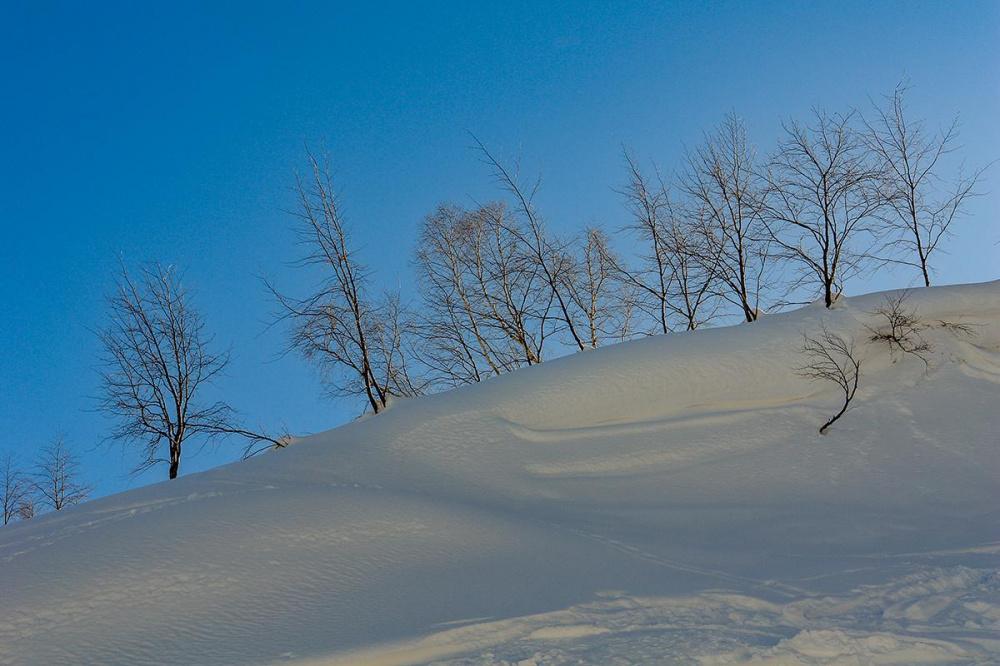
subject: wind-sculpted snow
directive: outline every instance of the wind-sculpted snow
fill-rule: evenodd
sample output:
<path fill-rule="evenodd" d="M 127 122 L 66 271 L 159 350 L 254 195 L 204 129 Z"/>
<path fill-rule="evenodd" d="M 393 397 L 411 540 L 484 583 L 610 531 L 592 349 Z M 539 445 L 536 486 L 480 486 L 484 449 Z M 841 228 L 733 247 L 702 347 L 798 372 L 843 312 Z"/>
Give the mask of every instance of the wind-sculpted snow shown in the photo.
<path fill-rule="evenodd" d="M 419 640 L 367 653 L 362 650 L 322 664 L 373 661 L 377 663 L 407 663 L 411 656 L 447 666 L 495 664 L 545 665 L 558 664 L 633 664 L 666 663 L 734 664 L 750 662 L 839 664 L 872 663 L 987 663 L 995 661 L 996 636 L 1000 626 L 1000 577 L 993 571 L 956 567 L 945 569 L 929 568 L 884 584 L 863 586 L 841 595 L 824 595 L 783 603 L 719 590 L 678 597 L 637 597 L 608 592 L 591 601 L 562 610 L 444 630 Z M 454 652 L 469 652 L 472 646 L 474 654 L 454 657 Z"/>
<path fill-rule="evenodd" d="M 560 359 L 465 389 L 396 404 L 386 413 L 299 441 L 284 451 L 90 503 L 0 530 L 0 664 L 348 664 L 917 663 L 997 663 L 1000 651 L 1000 283 L 916 290 L 908 300 L 928 325 L 929 364 L 867 340 L 881 294 L 842 300 L 832 312 L 816 305 L 747 325 L 656 337 Z M 838 407 L 836 391 L 796 375 L 803 333 L 817 330 L 822 321 L 832 331 L 855 337 L 863 358 L 861 387 L 851 410 L 822 437 L 817 428 Z M 971 335 L 940 322 L 969 324 Z"/>

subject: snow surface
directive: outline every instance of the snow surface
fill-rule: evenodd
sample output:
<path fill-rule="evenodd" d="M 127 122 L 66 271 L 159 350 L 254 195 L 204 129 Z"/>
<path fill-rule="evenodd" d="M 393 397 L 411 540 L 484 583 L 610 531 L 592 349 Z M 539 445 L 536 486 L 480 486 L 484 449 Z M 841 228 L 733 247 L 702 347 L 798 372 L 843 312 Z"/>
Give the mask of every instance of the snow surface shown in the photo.
<path fill-rule="evenodd" d="M 1000 663 L 1000 282 L 913 291 L 909 302 L 932 327 L 924 335 L 935 346 L 928 365 L 869 341 L 863 325 L 884 295 L 843 299 L 832 312 L 816 305 L 747 325 L 651 338 L 559 359 L 472 387 L 397 404 L 389 411 L 301 441 L 281 452 L 103 499 L 0 530 L 0 664 L 522 664 L 744 663 L 799 664 Z M 822 319 L 834 331 L 856 336 L 865 361 L 856 406 L 823 437 L 817 426 L 838 407 L 836 390 L 797 376 L 803 331 L 815 331 Z M 939 320 L 972 324 L 977 334 L 965 337 L 939 326 Z"/>

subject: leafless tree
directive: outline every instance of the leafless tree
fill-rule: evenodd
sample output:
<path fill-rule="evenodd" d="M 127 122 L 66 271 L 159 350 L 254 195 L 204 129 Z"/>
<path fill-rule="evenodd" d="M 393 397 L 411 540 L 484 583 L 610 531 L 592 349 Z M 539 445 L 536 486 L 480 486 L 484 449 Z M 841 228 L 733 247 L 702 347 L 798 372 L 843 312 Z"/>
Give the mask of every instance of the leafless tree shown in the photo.
<path fill-rule="evenodd" d="M 25 500 L 29 498 L 32 488 L 30 480 L 17 465 L 17 461 L 13 455 L 9 453 L 0 458 L 0 510 L 2 510 L 2 524 L 7 524 L 18 517 Z"/>
<path fill-rule="evenodd" d="M 42 449 L 33 474 L 34 486 L 41 500 L 57 511 L 84 501 L 90 494 L 91 488 L 79 481 L 79 460 L 67 447 L 62 437 L 58 437 L 49 445 Z"/>
<path fill-rule="evenodd" d="M 418 325 L 415 315 L 402 303 L 398 292 L 386 292 L 382 297 L 378 311 L 379 319 L 372 328 L 373 356 L 375 376 L 380 384 L 385 387 L 390 400 L 394 397 L 410 397 L 423 394 L 429 382 L 422 375 L 417 373 L 414 360 L 420 355 L 415 347 L 419 344 Z"/>
<path fill-rule="evenodd" d="M 575 311 L 580 313 L 581 328 L 586 346 L 596 348 L 607 341 L 620 341 L 629 337 L 632 326 L 630 304 L 632 300 L 628 285 L 617 280 L 615 267 L 620 264 L 611 248 L 606 234 L 598 228 L 589 228 L 584 230 L 576 245 L 577 251 L 573 254 L 570 269 L 564 273 L 565 289 L 574 306 Z"/>
<path fill-rule="evenodd" d="M 652 328 L 646 333 L 668 333 L 673 329 L 671 317 L 672 309 L 672 294 L 675 277 L 668 257 L 672 250 L 669 226 L 672 220 L 673 210 L 667 189 L 659 176 L 655 184 L 649 181 L 630 154 L 624 150 L 624 156 L 628 171 L 628 183 L 620 192 L 627 204 L 632 220 L 624 229 L 635 236 L 640 244 L 639 265 L 633 268 L 612 256 L 612 263 L 618 278 L 633 289 L 636 296 L 635 305 L 642 314 L 652 322 Z"/>
<path fill-rule="evenodd" d="M 928 134 L 923 121 L 909 119 L 905 102 L 906 87 L 900 84 L 882 107 L 874 106 L 874 119 L 866 122 L 868 144 L 877 157 L 888 188 L 887 200 L 891 211 L 886 220 L 894 232 L 891 242 L 892 248 L 903 248 L 905 256 L 895 261 L 916 268 L 920 271 L 925 286 L 930 286 L 931 258 L 970 198 L 976 195 L 975 188 L 986 167 L 964 176 L 960 173 L 952 183 L 945 183 L 941 176 L 942 158 L 958 149 L 958 117 L 937 134 Z"/>
<path fill-rule="evenodd" d="M 653 333 L 668 333 L 676 327 L 675 318 L 689 331 L 709 320 L 714 310 L 709 306 L 714 299 L 719 257 L 715 247 L 705 242 L 698 218 L 679 213 L 659 172 L 654 182 L 647 178 L 633 158 L 626 151 L 625 160 L 628 172 L 628 183 L 622 192 L 633 220 L 626 228 L 639 240 L 641 249 L 638 267 L 632 268 L 614 258 L 612 264 L 619 279 L 634 290 L 636 307 L 653 323 Z"/>
<path fill-rule="evenodd" d="M 798 270 L 793 286 L 809 284 L 818 286 L 827 307 L 831 306 L 846 280 L 864 270 L 874 259 L 873 249 L 877 242 L 877 213 L 886 202 L 878 171 L 873 165 L 863 137 L 851 125 L 853 114 L 831 115 L 816 109 L 813 125 L 805 126 L 793 121 L 784 125 L 785 135 L 769 165 L 767 206 L 765 216 L 773 239 L 780 249 L 780 256 Z"/>
<path fill-rule="evenodd" d="M 672 216 L 672 206 L 668 192 L 661 178 L 654 184 L 649 181 L 630 154 L 625 150 L 624 157 L 628 171 L 628 183 L 620 192 L 627 204 L 633 221 L 626 227 L 639 241 L 642 249 L 639 258 L 639 265 L 633 270 L 621 262 L 614 262 L 617 273 L 623 281 L 635 288 L 638 295 L 636 304 L 654 323 L 656 333 L 667 333 L 671 331 L 671 294 L 675 277 L 668 258 L 673 248 L 670 241 L 670 220 Z"/>
<path fill-rule="evenodd" d="M 572 301 L 566 291 L 566 273 L 571 270 L 573 262 L 567 251 L 567 244 L 557 240 L 548 232 L 533 203 L 541 182 L 536 180 L 529 189 L 522 185 L 519 179 L 517 165 L 509 166 L 502 163 L 477 137 L 473 138 L 484 162 L 488 165 L 498 183 L 513 199 L 513 212 L 521 219 L 511 224 L 513 215 L 506 218 L 508 230 L 519 242 L 523 255 L 533 262 L 553 301 L 552 316 L 560 322 L 560 328 L 568 334 L 570 345 L 580 350 L 586 349 L 585 335 L 582 330 L 578 312 L 574 310 Z"/>
<path fill-rule="evenodd" d="M 833 383 L 843 392 L 843 406 L 819 428 L 821 435 L 846 412 L 858 389 L 861 363 L 855 351 L 854 341 L 829 331 L 824 323 L 818 335 L 805 335 L 802 350 L 806 358 L 805 364 L 796 370 L 799 374 L 812 380 Z"/>
<path fill-rule="evenodd" d="M 299 239 L 306 252 L 299 265 L 318 267 L 324 275 L 313 293 L 303 298 L 296 298 L 281 292 L 270 282 L 265 283 L 278 302 L 280 310 L 279 319 L 290 321 L 293 327 L 290 347 L 320 366 L 325 381 L 335 396 L 363 397 L 371 412 L 380 413 L 394 396 L 410 396 L 416 391 L 407 363 L 410 357 L 403 352 L 405 343 L 399 303 L 391 298 L 379 300 L 369 293 L 369 275 L 353 247 L 337 201 L 329 169 L 312 152 L 307 152 L 310 172 L 307 178 L 297 178 Z"/>
<path fill-rule="evenodd" d="M 696 255 L 703 266 L 721 286 L 720 295 L 737 309 L 747 322 L 754 322 L 758 317 L 769 268 L 770 240 L 762 218 L 762 190 L 756 170 L 755 150 L 749 142 L 744 123 L 731 113 L 716 131 L 706 136 L 702 145 L 688 156 L 687 170 L 683 180 L 685 190 L 694 201 L 698 216 L 701 240 Z"/>
<path fill-rule="evenodd" d="M 490 203 L 473 210 L 443 204 L 424 220 L 416 254 L 416 264 L 424 302 L 420 330 L 424 362 L 439 383 L 450 386 L 474 382 L 543 360 L 545 341 L 557 330 L 557 320 L 550 316 L 553 299 L 535 262 L 526 254 L 503 203 Z"/>
<path fill-rule="evenodd" d="M 126 446 L 140 446 L 142 459 L 135 471 L 141 471 L 162 462 L 167 462 L 169 479 L 177 477 L 184 444 L 193 436 L 208 439 L 235 435 L 254 441 L 278 442 L 271 437 L 246 430 L 235 423 L 233 411 L 226 402 L 202 403 L 204 388 L 224 370 L 229 360 L 227 353 L 216 354 L 210 350 L 211 338 L 205 335 L 202 317 L 191 305 L 189 296 L 174 269 L 157 265 L 142 268 L 136 279 L 122 266 L 115 292 L 108 298 L 110 324 L 98 334 L 104 348 L 100 408 L 118 422 L 110 437 Z"/>
<path fill-rule="evenodd" d="M 927 354 L 931 351 L 931 345 L 921 336 L 921 332 L 929 327 L 919 317 L 915 309 L 907 306 L 908 290 L 903 290 L 886 296 L 881 304 L 870 313 L 879 320 L 875 326 L 866 326 L 870 334 L 870 341 L 888 344 L 891 355 L 897 351 L 915 356 L 923 361 L 926 366 L 928 362 Z"/>
<path fill-rule="evenodd" d="M 724 292 L 718 288 L 726 284 L 720 277 L 725 271 L 721 269 L 724 246 L 711 241 L 712 234 L 707 232 L 705 208 L 693 208 L 681 219 L 673 219 L 669 228 L 666 261 L 674 278 L 672 291 L 671 308 L 681 319 L 686 330 L 693 330 L 713 320 L 719 312 L 721 302 L 725 303 Z M 758 303 L 760 290 L 758 286 L 754 300 Z M 753 315 L 755 319 L 760 312 L 755 309 Z"/>

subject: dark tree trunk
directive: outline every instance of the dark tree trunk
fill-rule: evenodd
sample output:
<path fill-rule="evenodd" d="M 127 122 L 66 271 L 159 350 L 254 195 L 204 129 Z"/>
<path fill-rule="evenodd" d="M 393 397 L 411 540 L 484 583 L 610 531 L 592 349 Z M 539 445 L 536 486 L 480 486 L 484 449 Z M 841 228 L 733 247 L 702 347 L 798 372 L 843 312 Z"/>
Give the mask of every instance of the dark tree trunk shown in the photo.
<path fill-rule="evenodd" d="M 177 477 L 178 473 L 180 458 L 180 445 L 172 443 L 170 446 L 170 454 L 168 478 L 172 480 Z"/>

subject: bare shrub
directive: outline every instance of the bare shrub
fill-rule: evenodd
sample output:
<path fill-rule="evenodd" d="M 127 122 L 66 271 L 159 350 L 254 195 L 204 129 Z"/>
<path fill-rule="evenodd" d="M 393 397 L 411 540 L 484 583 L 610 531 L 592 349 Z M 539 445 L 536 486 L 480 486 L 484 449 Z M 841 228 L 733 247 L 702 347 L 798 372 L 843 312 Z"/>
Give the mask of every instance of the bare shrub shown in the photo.
<path fill-rule="evenodd" d="M 844 415 L 855 396 L 859 384 L 861 363 L 856 354 L 854 340 L 845 338 L 828 330 L 824 323 L 818 335 L 805 335 L 802 350 L 806 358 L 806 363 L 797 369 L 798 374 L 812 380 L 835 384 L 843 394 L 843 404 L 839 411 L 825 422 L 819 429 L 820 434 L 824 434 L 828 427 Z"/>
<path fill-rule="evenodd" d="M 265 440 L 251 440 L 244 448 L 242 459 L 247 459 L 268 451 L 285 448 L 295 439 L 285 428 L 281 434 L 273 438 L 269 438 Z"/>
<path fill-rule="evenodd" d="M 921 321 L 915 309 L 905 305 L 909 295 L 908 289 L 885 296 L 883 303 L 868 313 L 879 318 L 879 324 L 875 326 L 866 325 L 871 341 L 884 343 L 889 346 L 891 355 L 897 352 L 914 355 L 928 365 L 927 355 L 932 349 L 931 345 L 919 334 L 929 326 Z"/>
<path fill-rule="evenodd" d="M 937 321 L 939 327 L 959 337 L 972 338 L 979 334 L 975 329 L 983 324 L 974 323 L 964 323 L 941 320 Z"/>
<path fill-rule="evenodd" d="M 35 498 L 30 494 L 24 498 L 18 507 L 17 512 L 17 516 L 19 520 L 26 521 L 31 519 L 37 514 Z"/>

